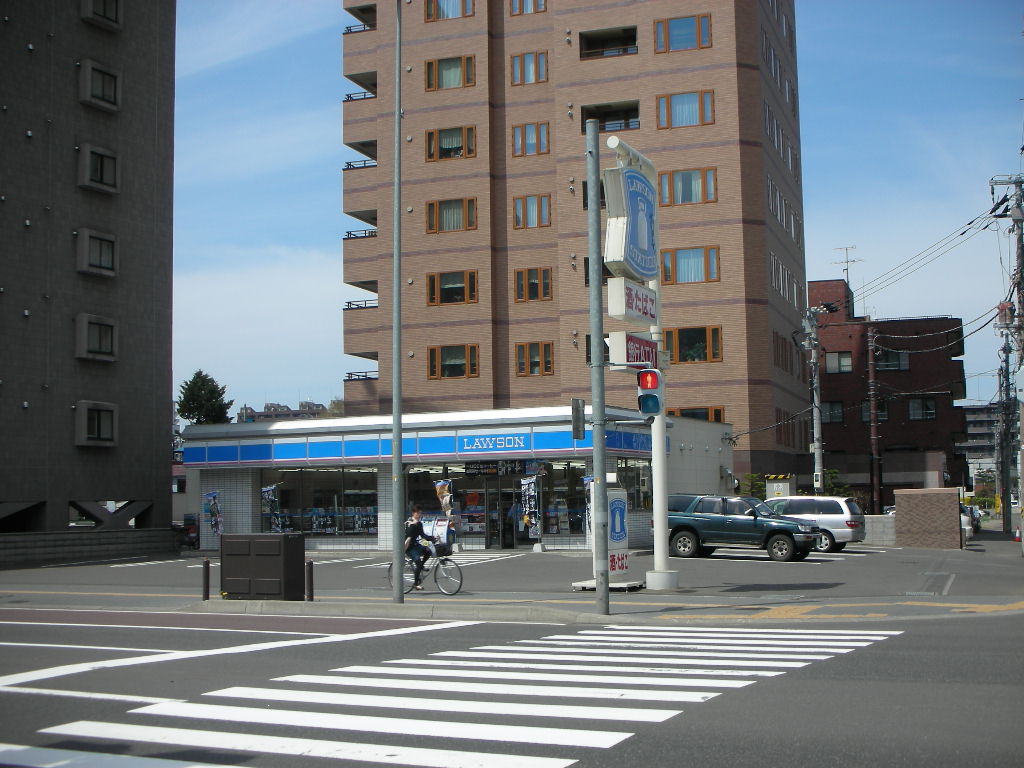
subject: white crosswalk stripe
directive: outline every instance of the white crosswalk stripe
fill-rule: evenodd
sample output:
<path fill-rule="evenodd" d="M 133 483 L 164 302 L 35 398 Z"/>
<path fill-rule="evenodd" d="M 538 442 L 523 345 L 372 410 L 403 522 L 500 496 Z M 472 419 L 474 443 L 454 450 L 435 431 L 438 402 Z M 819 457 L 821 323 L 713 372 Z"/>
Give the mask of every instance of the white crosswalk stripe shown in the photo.
<path fill-rule="evenodd" d="M 509 559 L 523 556 L 523 554 L 495 552 L 483 551 L 485 552 L 469 552 L 453 553 L 446 557 L 463 567 L 472 565 Z M 386 568 L 390 565 L 390 561 L 381 562 L 357 566 L 353 566 L 356 568 Z M 433 558 L 428 562 L 428 566 L 433 562 Z"/>
<path fill-rule="evenodd" d="M 634 736 L 628 723 L 665 723 L 682 714 L 679 704 L 695 705 L 798 668 L 860 650 L 901 633 L 887 630 L 846 631 L 699 627 L 650 627 L 611 625 L 501 644 L 439 650 L 422 658 L 395 658 L 273 678 L 267 686 L 234 686 L 204 692 L 204 702 L 166 700 L 135 707 L 109 722 L 82 720 L 42 729 L 41 733 L 92 740 L 101 751 L 104 744 L 184 745 L 223 751 L 226 762 L 232 753 L 277 755 L 298 767 L 304 757 L 387 764 L 455 768 L 562 768 L 576 762 L 565 749 L 589 751 L 613 749 Z M 309 738 L 309 729 L 322 731 L 324 738 Z M 149 768 L 147 758 L 138 758 L 140 768 Z M 162 768 L 154 758 L 151 768 Z"/>

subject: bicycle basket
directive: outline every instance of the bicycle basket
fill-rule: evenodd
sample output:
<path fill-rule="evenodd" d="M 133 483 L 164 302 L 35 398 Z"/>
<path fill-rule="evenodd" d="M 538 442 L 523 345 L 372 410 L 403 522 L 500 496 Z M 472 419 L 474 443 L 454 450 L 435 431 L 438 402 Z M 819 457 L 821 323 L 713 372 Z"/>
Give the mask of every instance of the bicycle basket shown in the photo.
<path fill-rule="evenodd" d="M 446 557 L 450 555 L 452 550 L 451 545 L 444 543 L 439 543 L 435 545 L 437 557 Z"/>

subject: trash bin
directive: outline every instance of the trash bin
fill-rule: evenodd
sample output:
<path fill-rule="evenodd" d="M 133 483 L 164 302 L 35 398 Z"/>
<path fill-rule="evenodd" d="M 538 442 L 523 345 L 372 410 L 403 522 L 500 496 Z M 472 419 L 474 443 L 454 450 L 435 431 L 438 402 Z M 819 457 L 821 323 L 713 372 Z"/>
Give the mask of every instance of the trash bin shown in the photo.
<path fill-rule="evenodd" d="M 221 536 L 221 593 L 227 599 L 304 600 L 304 536 L 300 533 L 226 534 Z"/>

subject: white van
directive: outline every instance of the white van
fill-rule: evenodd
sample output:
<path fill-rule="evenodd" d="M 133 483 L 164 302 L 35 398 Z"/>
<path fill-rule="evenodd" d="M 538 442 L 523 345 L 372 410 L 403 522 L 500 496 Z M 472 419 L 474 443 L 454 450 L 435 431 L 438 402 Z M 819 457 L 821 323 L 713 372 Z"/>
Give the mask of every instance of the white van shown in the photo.
<path fill-rule="evenodd" d="M 771 497 L 765 501 L 776 513 L 790 517 L 814 520 L 822 531 L 815 547 L 816 551 L 825 552 L 841 551 L 847 543 L 863 541 L 865 537 L 865 522 L 863 513 L 855 499 L 846 497 L 802 496 Z"/>

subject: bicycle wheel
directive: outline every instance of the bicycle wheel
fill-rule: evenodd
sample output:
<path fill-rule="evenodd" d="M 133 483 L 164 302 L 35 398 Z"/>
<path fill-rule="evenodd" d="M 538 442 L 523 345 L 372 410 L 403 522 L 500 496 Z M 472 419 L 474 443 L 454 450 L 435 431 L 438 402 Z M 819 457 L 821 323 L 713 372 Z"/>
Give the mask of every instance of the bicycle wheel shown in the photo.
<path fill-rule="evenodd" d="M 463 578 L 460 566 L 455 562 L 447 558 L 441 558 L 435 561 L 434 570 L 434 580 L 439 590 L 446 595 L 454 595 L 461 589 Z"/>
<path fill-rule="evenodd" d="M 408 559 L 404 559 L 403 578 L 403 590 L 406 594 L 413 590 L 414 583 L 414 564 Z M 390 586 L 394 586 L 393 576 L 394 564 L 393 562 L 388 565 L 388 581 Z"/>

